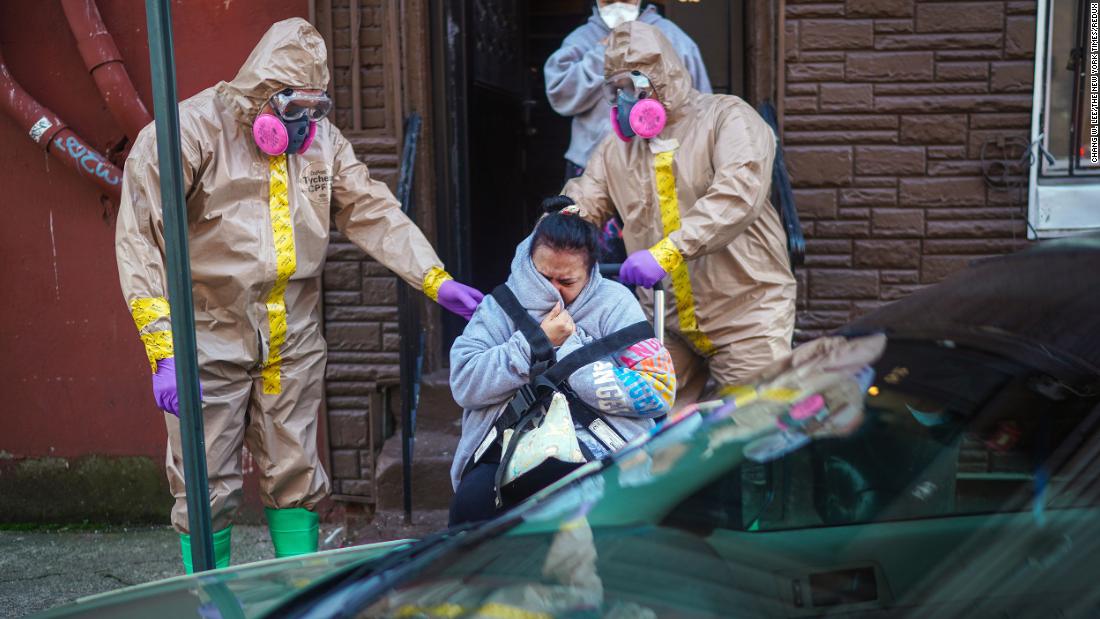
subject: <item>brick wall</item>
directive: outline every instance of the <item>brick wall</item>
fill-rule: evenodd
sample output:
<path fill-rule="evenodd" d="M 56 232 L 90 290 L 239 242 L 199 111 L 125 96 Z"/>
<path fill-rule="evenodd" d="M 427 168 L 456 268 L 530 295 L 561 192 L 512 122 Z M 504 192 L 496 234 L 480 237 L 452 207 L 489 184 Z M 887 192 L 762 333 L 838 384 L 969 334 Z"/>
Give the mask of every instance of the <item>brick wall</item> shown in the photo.
<path fill-rule="evenodd" d="M 326 397 L 328 416 L 334 494 L 368 496 L 373 460 L 368 442 L 368 416 L 378 384 L 396 382 L 399 375 L 396 294 L 397 279 L 383 266 L 367 258 L 358 248 L 334 230 L 324 277 L 325 294 L 324 299 L 325 336 L 329 344 L 328 366 L 326 373 Z"/>
<path fill-rule="evenodd" d="M 353 17 L 351 11 L 352 4 L 357 2 L 359 10 L 359 27 L 358 40 L 359 52 L 360 128 L 368 131 L 388 128 L 387 118 L 391 112 L 387 108 L 387 97 L 385 92 L 383 34 L 383 0 L 331 0 L 332 10 L 332 40 L 330 44 L 333 69 L 334 94 L 336 99 L 334 118 L 337 125 L 346 130 L 353 128 L 352 85 L 353 57 L 351 47 Z"/>
<path fill-rule="evenodd" d="M 326 375 L 326 396 L 334 494 L 370 497 L 373 456 L 368 440 L 368 421 L 372 400 L 377 407 L 380 401 L 376 396 L 379 383 L 396 383 L 398 376 L 397 278 L 333 229 L 323 281 L 325 334 L 330 347 Z M 353 22 L 349 0 L 334 0 L 319 8 L 319 13 L 330 11 L 331 34 L 319 23 L 319 27 L 329 38 L 336 106 L 333 118 L 356 149 L 357 156 L 368 164 L 372 177 L 388 183 L 394 190 L 397 176 L 397 140 L 392 128 L 392 97 L 386 96 L 383 68 L 386 52 L 383 46 L 383 0 L 357 0 L 359 8 L 359 42 L 360 130 L 354 129 L 352 88 L 353 60 L 351 26 Z"/>
<path fill-rule="evenodd" d="M 983 173 L 982 148 L 987 162 L 1018 157 L 1022 148 L 1005 139 L 1029 137 L 1035 21 L 1034 1 L 931 2 L 908 0 L 849 0 L 842 2 L 787 0 L 785 35 L 784 149 L 807 239 L 807 264 L 798 270 L 799 290 L 798 338 L 809 339 L 841 325 L 863 313 L 940 280 L 975 258 L 1009 252 L 1025 244 L 1026 172 L 1013 166 L 1005 182 L 988 183 Z"/>

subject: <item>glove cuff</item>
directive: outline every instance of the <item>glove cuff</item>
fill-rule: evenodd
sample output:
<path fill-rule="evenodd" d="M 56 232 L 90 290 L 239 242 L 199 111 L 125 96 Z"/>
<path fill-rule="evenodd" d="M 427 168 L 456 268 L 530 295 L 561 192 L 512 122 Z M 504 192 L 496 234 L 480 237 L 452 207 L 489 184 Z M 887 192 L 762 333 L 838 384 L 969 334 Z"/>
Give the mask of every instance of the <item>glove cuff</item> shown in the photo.
<path fill-rule="evenodd" d="M 165 297 L 144 297 L 133 299 L 130 303 L 131 314 L 134 321 L 135 325 L 139 332 L 144 330 L 153 323 L 161 319 L 170 317 L 170 305 Z"/>
<path fill-rule="evenodd" d="M 659 266 L 664 269 L 666 273 L 670 273 L 684 263 L 684 258 L 678 249 L 667 236 L 647 250 L 654 258 Z"/>
<path fill-rule="evenodd" d="M 144 333 L 139 336 L 145 348 L 150 364 L 152 373 L 156 373 L 159 370 L 158 361 L 174 357 L 174 342 L 171 330 L 166 330 L 149 333 Z"/>
<path fill-rule="evenodd" d="M 433 301 L 438 302 L 438 295 L 439 289 L 444 282 L 454 278 L 441 267 L 435 266 L 430 269 L 425 275 L 423 280 L 422 287 L 423 292 Z"/>
<path fill-rule="evenodd" d="M 133 299 L 130 304 L 131 314 L 144 346 L 153 373 L 157 372 L 157 361 L 174 356 L 173 341 L 170 329 L 156 328 L 170 325 L 170 321 L 166 323 L 161 319 L 170 319 L 170 305 L 165 297 L 142 297 Z M 151 326 L 156 330 L 146 330 Z"/>

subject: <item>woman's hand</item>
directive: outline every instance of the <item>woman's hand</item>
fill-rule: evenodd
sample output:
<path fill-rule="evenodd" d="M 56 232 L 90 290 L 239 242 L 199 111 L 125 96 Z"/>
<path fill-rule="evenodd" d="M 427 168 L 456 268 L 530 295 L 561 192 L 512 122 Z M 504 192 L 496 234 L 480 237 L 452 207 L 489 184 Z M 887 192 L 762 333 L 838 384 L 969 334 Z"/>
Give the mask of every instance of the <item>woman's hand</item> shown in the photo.
<path fill-rule="evenodd" d="M 573 321 L 569 313 L 563 309 L 562 303 L 558 302 L 543 321 L 540 326 L 551 343 L 554 347 L 558 347 L 562 345 L 569 336 L 574 332 L 575 326 Z"/>

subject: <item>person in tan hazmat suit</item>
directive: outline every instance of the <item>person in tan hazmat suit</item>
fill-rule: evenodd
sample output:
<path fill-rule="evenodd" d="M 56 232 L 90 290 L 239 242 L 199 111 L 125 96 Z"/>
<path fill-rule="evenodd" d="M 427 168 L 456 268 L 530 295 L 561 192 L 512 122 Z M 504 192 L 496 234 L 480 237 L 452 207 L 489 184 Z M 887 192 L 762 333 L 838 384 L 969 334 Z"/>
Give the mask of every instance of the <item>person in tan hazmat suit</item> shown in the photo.
<path fill-rule="evenodd" d="M 617 26 L 610 35 L 605 58 L 606 92 L 613 106 L 610 121 L 614 130 L 593 153 L 583 175 L 568 182 L 561 193 L 576 202 L 584 217 L 599 225 L 618 212 L 624 223 L 623 236 L 628 254 L 620 273 L 621 282 L 638 285 L 644 308 L 652 305 L 650 287 L 669 276 L 675 301 L 666 308 L 667 342 L 678 378 L 677 407 L 689 404 L 703 396 L 710 377 L 716 387 L 743 383 L 759 370 L 790 353 L 795 313 L 796 286 L 785 247 L 785 233 L 768 197 L 775 150 L 775 134 L 750 105 L 736 96 L 703 94 L 693 89 L 690 77 L 674 48 L 657 28 L 635 21 Z"/>
<path fill-rule="evenodd" d="M 316 551 L 319 519 L 312 510 L 331 487 L 317 454 L 317 418 L 322 402 L 326 352 L 318 310 L 332 207 L 338 228 L 355 244 L 444 307 L 469 319 L 482 294 L 452 280 L 422 232 L 405 216 L 386 185 L 373 179 L 340 131 L 324 117 L 329 112 L 327 54 L 323 39 L 307 21 L 295 18 L 276 23 L 267 31 L 232 81 L 219 83 L 180 103 L 180 131 L 198 355 L 217 567 L 228 565 L 231 523 L 242 496 L 241 446 L 246 443 L 259 469 L 261 495 L 277 557 Z M 155 127 L 151 124 L 140 133 L 127 160 L 116 234 L 116 253 L 121 285 L 153 370 L 154 397 L 166 414 L 168 434 L 167 472 L 173 496 L 172 523 L 180 533 L 185 567 L 190 573 L 190 552 L 169 305 L 166 299 L 165 255 Z"/>

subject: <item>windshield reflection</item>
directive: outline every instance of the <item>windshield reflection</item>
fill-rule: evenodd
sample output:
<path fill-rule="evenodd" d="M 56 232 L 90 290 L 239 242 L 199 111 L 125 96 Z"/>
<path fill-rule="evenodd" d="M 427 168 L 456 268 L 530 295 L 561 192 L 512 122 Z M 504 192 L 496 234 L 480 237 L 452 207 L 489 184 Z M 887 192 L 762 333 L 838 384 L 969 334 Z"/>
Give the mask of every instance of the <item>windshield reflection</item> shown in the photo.
<path fill-rule="evenodd" d="M 916 616 L 964 616 L 976 605 L 1005 612 L 1032 608 L 1021 616 L 1046 616 L 1050 602 L 1066 616 L 1094 617 L 1100 593 L 1067 597 L 1055 591 L 1094 591 L 1092 576 L 1100 567 L 1100 543 L 1092 533 L 1099 524 L 1100 418 L 1097 393 L 1074 386 L 1016 359 L 946 340 L 870 338 L 818 340 L 763 374 L 756 383 L 730 389 L 722 400 L 685 411 L 607 460 L 589 463 L 487 527 L 467 531 L 391 580 L 357 615 L 363 617 L 725 617 L 793 616 L 839 606 L 854 610 L 919 608 Z"/>

